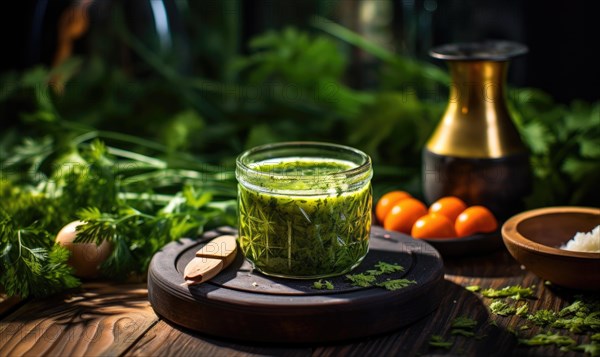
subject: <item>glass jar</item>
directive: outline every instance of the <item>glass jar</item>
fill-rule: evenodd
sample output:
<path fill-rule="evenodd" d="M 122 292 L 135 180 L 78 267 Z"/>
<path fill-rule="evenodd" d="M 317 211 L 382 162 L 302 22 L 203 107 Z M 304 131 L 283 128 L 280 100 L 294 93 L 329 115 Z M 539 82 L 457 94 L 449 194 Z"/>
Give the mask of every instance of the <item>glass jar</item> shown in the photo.
<path fill-rule="evenodd" d="M 238 181 L 239 242 L 242 252 L 258 271 L 268 275 L 288 278 L 305 279 L 321 278 L 343 274 L 358 266 L 367 253 L 371 222 L 372 194 L 370 181 L 373 173 L 370 157 L 358 150 L 340 145 L 312 142 L 287 142 L 256 147 L 245 152 L 237 158 L 236 176 Z"/>

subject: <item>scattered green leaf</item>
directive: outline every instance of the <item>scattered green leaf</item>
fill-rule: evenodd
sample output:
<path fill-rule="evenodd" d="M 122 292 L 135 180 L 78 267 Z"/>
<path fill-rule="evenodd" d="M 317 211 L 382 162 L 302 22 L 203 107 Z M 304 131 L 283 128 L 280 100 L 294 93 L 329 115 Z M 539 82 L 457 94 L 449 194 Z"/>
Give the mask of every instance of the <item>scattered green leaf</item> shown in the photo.
<path fill-rule="evenodd" d="M 440 348 L 448 350 L 453 346 L 453 342 L 447 341 L 441 336 L 439 335 L 432 335 L 429 340 L 428 342 L 429 346 L 436 348 Z"/>
<path fill-rule="evenodd" d="M 313 284 L 313 288 L 316 289 L 323 289 L 332 290 L 334 289 L 334 285 L 329 281 L 320 279 L 320 280 L 314 282 Z"/>
<path fill-rule="evenodd" d="M 504 302 L 499 300 L 496 300 L 491 302 L 489 306 L 491 310 L 491 312 L 497 315 L 504 316 L 515 314 L 516 310 L 516 308 Z"/>

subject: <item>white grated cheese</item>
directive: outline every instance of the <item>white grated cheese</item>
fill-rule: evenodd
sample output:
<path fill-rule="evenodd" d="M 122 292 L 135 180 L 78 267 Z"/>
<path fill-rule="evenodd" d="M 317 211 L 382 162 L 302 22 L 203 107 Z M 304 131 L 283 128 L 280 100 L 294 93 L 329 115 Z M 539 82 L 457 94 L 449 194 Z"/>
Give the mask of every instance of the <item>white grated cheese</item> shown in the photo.
<path fill-rule="evenodd" d="M 600 253 L 600 225 L 596 227 L 589 233 L 583 233 L 579 232 L 569 241 L 568 241 L 566 245 L 561 246 L 561 249 L 573 251 L 585 252 Z"/>

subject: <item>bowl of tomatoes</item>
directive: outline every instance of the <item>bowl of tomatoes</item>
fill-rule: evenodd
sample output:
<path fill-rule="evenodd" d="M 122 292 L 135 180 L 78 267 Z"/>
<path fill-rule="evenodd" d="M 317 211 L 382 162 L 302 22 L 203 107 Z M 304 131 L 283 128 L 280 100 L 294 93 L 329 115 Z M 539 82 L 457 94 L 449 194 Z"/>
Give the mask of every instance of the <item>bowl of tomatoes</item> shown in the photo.
<path fill-rule="evenodd" d="M 380 224 L 386 229 L 406 234 L 416 239 L 423 240 L 434 246 L 444 257 L 486 253 L 503 247 L 499 229 L 500 225 L 491 211 L 486 207 L 479 205 L 468 206 L 464 201 L 457 197 L 452 196 L 442 197 L 428 207 L 422 202 L 404 191 L 392 191 L 385 194 L 380 198 L 375 207 L 375 215 Z"/>

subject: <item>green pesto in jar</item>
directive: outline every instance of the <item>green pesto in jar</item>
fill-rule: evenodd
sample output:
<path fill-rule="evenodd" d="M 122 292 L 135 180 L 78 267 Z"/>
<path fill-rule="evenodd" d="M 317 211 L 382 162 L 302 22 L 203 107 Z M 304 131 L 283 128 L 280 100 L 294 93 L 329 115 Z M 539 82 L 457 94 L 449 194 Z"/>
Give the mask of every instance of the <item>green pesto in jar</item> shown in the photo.
<path fill-rule="evenodd" d="M 285 160 L 265 161 L 252 164 L 250 169 L 267 174 L 253 187 L 239 184 L 239 241 L 242 252 L 255 268 L 266 274 L 291 278 L 317 278 L 343 274 L 357 266 L 367 253 L 370 232 L 372 196 L 370 182 L 350 188 L 343 176 L 336 178 L 335 174 L 355 168 L 356 164 L 343 160 L 308 158 L 286 158 Z M 300 176 L 302 180 L 293 180 Z M 306 180 L 307 176 L 315 179 Z"/>

